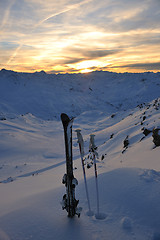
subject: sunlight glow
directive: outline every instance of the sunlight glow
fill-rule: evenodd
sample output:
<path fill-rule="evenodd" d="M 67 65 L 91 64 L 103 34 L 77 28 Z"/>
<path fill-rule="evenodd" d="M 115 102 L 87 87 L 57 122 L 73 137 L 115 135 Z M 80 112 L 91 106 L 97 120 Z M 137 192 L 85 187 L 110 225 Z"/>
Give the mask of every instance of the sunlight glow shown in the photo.
<path fill-rule="evenodd" d="M 97 66 L 99 65 L 99 61 L 95 60 L 90 60 L 86 61 L 83 61 L 79 63 L 75 64 L 75 68 L 79 70 L 84 69 L 86 69 Z"/>
<path fill-rule="evenodd" d="M 88 73 L 94 71 L 90 69 L 85 68 L 87 69 L 84 69 L 80 70 L 80 73 Z"/>
<path fill-rule="evenodd" d="M 96 5 L 95 0 L 69 1 L 65 0 L 61 0 L 61 4 L 57 1 L 46 1 L 38 0 L 20 1 L 19 5 L 14 0 L 9 4 L 10 1 L 2 1 L 2 6 L 0 9 L 1 22 L 0 27 L 1 38 L 0 39 L 0 69 L 4 68 L 16 71 L 34 72 L 40 70 L 57 73 L 76 72 L 86 73 L 96 70 L 102 70 L 123 72 L 127 71 L 129 72 L 160 71 L 160 49 L 159 45 L 160 31 L 159 23 L 160 19 L 158 2 L 154 1 L 149 1 L 143 2 L 136 0 L 136 4 L 132 1 L 119 0 L 116 2 L 110 0 L 104 1 L 99 1 L 98 6 Z M 21 14 L 18 9 L 21 9 Z"/>

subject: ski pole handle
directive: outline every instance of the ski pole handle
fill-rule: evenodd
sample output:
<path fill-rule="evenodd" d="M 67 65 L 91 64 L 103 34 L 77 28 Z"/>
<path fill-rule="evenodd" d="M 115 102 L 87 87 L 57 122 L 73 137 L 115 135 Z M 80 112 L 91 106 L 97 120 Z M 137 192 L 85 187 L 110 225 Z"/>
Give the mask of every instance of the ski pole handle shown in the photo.
<path fill-rule="evenodd" d="M 77 133 L 77 137 L 80 149 L 81 156 L 84 157 L 85 153 L 84 155 L 84 143 L 83 138 L 81 134 L 81 129 L 78 129 L 74 131 Z"/>

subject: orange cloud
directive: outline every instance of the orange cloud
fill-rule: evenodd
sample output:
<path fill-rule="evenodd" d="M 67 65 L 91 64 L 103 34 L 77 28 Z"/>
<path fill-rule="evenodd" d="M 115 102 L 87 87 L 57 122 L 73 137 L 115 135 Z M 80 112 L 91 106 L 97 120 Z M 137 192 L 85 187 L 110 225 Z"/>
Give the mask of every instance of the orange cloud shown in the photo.
<path fill-rule="evenodd" d="M 84 72 L 96 70 L 137 71 L 143 71 L 149 68 L 154 71 L 159 70 L 157 63 L 160 63 L 160 52 L 159 48 L 160 30 L 159 25 L 160 17 L 158 13 L 158 2 L 154 0 L 151 5 L 149 1 L 134 1 L 121 0 L 114 2 L 110 0 L 102 1 L 95 0 L 73 1 L 61 0 L 61 5 L 58 0 L 54 1 L 48 0 L 47 2 L 42 0 L 30 0 L 28 1 L 22 1 L 18 5 L 15 0 L 9 5 L 5 3 L 5 14 L 0 8 L 0 16 L 2 16 L 0 49 L 1 51 L 1 67 L 20 71 L 20 69 L 28 71 L 32 71 L 41 70 L 59 72 L 82 71 Z"/>

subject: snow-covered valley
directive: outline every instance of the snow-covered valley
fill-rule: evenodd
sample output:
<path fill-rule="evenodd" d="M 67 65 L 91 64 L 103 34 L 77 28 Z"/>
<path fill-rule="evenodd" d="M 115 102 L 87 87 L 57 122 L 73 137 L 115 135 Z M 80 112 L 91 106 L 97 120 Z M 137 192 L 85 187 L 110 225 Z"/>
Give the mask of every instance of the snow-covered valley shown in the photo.
<path fill-rule="evenodd" d="M 152 130 L 160 127 L 160 73 L 121 74 L 106 72 L 95 72 L 87 74 L 71 74 L 57 75 L 40 72 L 31 74 L 0 70 L 0 77 L 0 210 L 0 240 L 25 240 L 30 239 L 39 240 L 84 239 L 99 240 L 108 239 L 113 240 L 117 239 L 124 240 L 136 239 L 141 240 L 160 240 L 160 169 L 159 158 L 160 148 L 153 143 Z M 84 186 L 79 150 L 75 130 L 81 128 L 84 139 L 86 156 L 88 155 L 89 143 L 89 134 L 94 133 L 99 156 L 97 164 L 98 168 L 98 177 L 100 204 L 100 211 L 106 215 L 105 220 L 99 220 L 92 216 L 87 216 L 87 203 Z M 66 211 L 62 210 L 60 203 L 66 187 L 62 184 L 62 178 L 65 171 L 65 158 L 63 128 L 59 117 L 63 111 L 70 116 L 75 117 L 73 127 L 73 144 L 74 174 L 79 183 L 76 189 L 76 197 L 79 201 L 79 205 L 83 208 L 80 218 L 68 219 Z M 92 167 L 86 170 L 92 210 L 96 213 L 96 203 L 94 171 Z"/>

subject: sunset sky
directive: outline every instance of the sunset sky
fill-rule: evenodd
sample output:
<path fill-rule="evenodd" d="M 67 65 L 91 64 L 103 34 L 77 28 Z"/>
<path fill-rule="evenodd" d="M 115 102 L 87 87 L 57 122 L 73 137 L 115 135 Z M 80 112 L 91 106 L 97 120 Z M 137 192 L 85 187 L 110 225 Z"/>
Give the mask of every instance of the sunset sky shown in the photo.
<path fill-rule="evenodd" d="M 39 71 L 43 70 L 47 72 L 59 73 L 70 72 L 87 72 L 97 70 L 124 72 L 160 71 L 160 0 L 64 0 L 0 0 L 0 69 L 4 68 L 16 71 L 29 72 Z"/>

